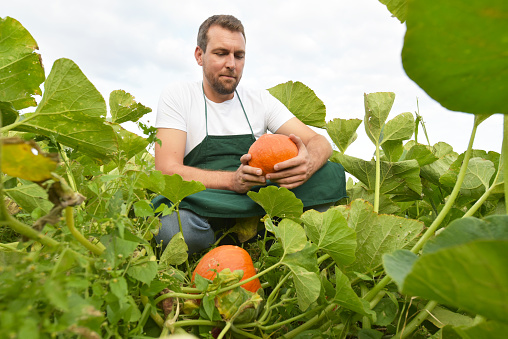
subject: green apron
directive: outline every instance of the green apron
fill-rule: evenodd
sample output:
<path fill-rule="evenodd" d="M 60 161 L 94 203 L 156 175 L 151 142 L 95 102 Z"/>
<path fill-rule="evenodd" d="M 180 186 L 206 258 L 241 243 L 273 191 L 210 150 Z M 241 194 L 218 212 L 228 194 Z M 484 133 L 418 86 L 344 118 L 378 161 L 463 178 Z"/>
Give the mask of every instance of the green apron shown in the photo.
<path fill-rule="evenodd" d="M 184 165 L 211 170 L 219 170 L 236 171 L 241 164 L 240 157 L 247 153 L 251 145 L 256 139 L 242 103 L 236 91 L 236 95 L 240 101 L 243 112 L 252 134 L 222 136 L 218 135 L 208 135 L 206 98 L 205 102 L 205 115 L 206 135 L 202 142 L 193 149 L 184 159 Z M 215 189 L 206 189 L 206 190 L 193 194 L 183 199 L 179 206 L 180 209 L 188 209 L 203 217 L 232 218 L 240 218 L 265 215 L 267 213 L 256 203 L 245 194 L 240 194 L 232 191 Z M 302 202 L 305 207 L 335 202 L 347 196 L 346 189 L 345 173 L 342 165 L 329 161 L 308 180 L 308 181 L 296 188 L 291 190 Z M 158 196 L 152 201 L 155 210 L 162 202 L 170 207 L 170 201 L 162 196 Z M 257 191 L 264 186 L 255 186 L 250 191 Z M 268 182 L 268 186 L 276 184 Z"/>

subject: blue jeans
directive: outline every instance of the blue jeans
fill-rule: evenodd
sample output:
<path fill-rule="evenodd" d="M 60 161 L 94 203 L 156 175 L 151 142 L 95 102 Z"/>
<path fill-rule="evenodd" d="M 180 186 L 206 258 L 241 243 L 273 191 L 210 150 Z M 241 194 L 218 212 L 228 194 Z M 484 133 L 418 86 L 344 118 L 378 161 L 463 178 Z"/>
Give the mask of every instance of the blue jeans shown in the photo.
<path fill-rule="evenodd" d="M 182 226 L 183 235 L 188 248 L 188 253 L 191 254 L 200 252 L 210 247 L 215 241 L 215 231 L 218 230 L 218 226 L 222 226 L 221 228 L 234 225 L 235 219 L 210 218 L 202 217 L 191 211 L 186 209 L 179 209 Z M 154 237 L 157 243 L 162 245 L 163 249 L 168 244 L 172 237 L 180 231 L 177 214 L 176 212 L 169 215 L 159 217 L 161 224 L 158 234 Z M 322 212 L 333 206 L 333 203 L 325 204 L 308 207 L 304 210 L 313 209 Z"/>

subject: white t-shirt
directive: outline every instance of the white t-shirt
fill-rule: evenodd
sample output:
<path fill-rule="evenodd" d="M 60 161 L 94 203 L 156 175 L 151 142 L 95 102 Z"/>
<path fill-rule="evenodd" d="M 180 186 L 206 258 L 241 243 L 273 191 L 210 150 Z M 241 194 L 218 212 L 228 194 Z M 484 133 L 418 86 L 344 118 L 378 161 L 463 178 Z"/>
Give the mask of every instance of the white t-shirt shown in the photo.
<path fill-rule="evenodd" d="M 155 126 L 157 128 L 172 128 L 187 132 L 185 156 L 206 137 L 206 120 L 208 124 L 208 135 L 230 135 L 251 134 L 249 122 L 256 139 L 268 131 L 274 133 L 286 122 L 295 116 L 283 104 L 266 90 L 257 90 L 249 89 L 238 86 L 237 91 L 249 120 L 245 118 L 240 101 L 235 93 L 233 99 L 220 103 L 216 103 L 206 98 L 207 118 L 205 121 L 205 108 L 202 81 L 174 84 L 165 88 L 160 96 Z"/>

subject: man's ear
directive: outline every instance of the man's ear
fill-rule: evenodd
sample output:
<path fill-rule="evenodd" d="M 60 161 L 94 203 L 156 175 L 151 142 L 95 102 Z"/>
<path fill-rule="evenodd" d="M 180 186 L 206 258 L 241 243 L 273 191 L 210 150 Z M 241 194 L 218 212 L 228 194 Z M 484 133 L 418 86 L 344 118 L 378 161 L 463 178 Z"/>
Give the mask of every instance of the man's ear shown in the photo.
<path fill-rule="evenodd" d="M 198 64 L 198 65 L 202 66 L 202 57 L 204 53 L 202 49 L 198 46 L 197 46 L 195 50 L 195 58 Z"/>

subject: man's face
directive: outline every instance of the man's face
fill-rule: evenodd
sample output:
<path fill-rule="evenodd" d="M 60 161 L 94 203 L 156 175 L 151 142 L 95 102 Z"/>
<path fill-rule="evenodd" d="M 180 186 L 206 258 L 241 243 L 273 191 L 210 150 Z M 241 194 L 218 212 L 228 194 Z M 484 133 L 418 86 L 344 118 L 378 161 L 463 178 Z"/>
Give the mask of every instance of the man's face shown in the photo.
<path fill-rule="evenodd" d="M 195 55 L 197 61 L 203 68 L 205 92 L 209 98 L 214 101 L 222 101 L 231 99 L 236 88 L 241 78 L 245 61 L 245 40 L 241 32 L 232 32 L 219 26 L 214 25 L 209 28 L 208 35 L 208 44 L 205 53 L 197 46 Z"/>

